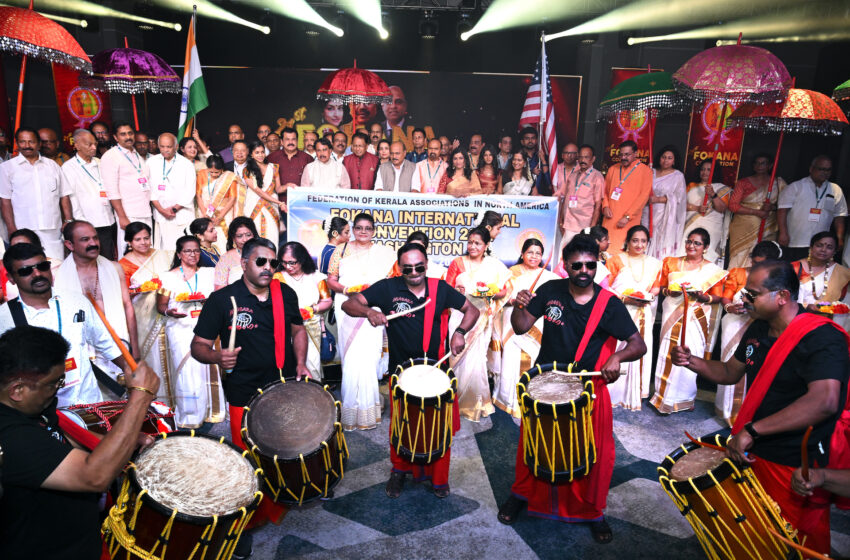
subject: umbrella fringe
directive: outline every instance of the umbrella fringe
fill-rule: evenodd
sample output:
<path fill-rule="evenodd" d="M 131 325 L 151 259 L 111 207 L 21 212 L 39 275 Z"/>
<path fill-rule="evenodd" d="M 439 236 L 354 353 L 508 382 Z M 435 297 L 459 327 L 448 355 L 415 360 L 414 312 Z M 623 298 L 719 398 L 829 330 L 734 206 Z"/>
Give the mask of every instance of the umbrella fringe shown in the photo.
<path fill-rule="evenodd" d="M 92 74 L 92 64 L 76 56 L 52 49 L 40 46 L 24 41 L 7 37 L 0 37 L 0 51 L 33 57 L 42 60 L 54 63 L 58 63 L 88 74 Z"/>

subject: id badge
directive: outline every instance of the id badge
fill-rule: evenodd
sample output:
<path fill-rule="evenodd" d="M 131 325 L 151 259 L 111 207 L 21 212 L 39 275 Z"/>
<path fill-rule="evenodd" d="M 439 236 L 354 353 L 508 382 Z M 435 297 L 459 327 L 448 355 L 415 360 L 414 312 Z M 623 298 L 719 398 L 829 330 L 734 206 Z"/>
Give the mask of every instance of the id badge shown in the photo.
<path fill-rule="evenodd" d="M 158 190 L 161 191 L 165 191 L 166 189 L 166 185 L 162 184 L 159 184 L 158 186 Z"/>
<path fill-rule="evenodd" d="M 99 194 L 101 198 L 107 199 L 107 194 L 105 190 L 101 190 Z"/>
<path fill-rule="evenodd" d="M 822 209 L 816 208 L 812 208 L 810 209 L 809 220 L 811 222 L 819 222 L 821 213 L 822 213 Z"/>
<path fill-rule="evenodd" d="M 578 200 L 577 196 L 571 196 L 569 197 L 568 206 L 570 208 L 577 208 L 578 206 Z"/>
<path fill-rule="evenodd" d="M 612 193 L 611 195 L 611 199 L 615 200 L 619 200 L 623 191 L 621 187 L 616 187 Z"/>
<path fill-rule="evenodd" d="M 194 309 L 190 311 L 190 317 L 194 319 L 199 317 L 201 310 L 199 309 Z"/>
<path fill-rule="evenodd" d="M 208 217 L 212 217 L 213 216 L 215 212 L 215 208 L 213 205 L 209 205 L 207 211 L 207 215 Z"/>
<path fill-rule="evenodd" d="M 66 373 L 74 370 L 77 369 L 77 365 L 75 360 L 76 359 L 72 357 L 65 360 L 65 371 Z"/>
<path fill-rule="evenodd" d="M 149 186 L 147 183 L 147 179 L 144 177 L 139 177 L 138 180 L 139 183 L 142 191 L 147 191 L 149 190 Z"/>

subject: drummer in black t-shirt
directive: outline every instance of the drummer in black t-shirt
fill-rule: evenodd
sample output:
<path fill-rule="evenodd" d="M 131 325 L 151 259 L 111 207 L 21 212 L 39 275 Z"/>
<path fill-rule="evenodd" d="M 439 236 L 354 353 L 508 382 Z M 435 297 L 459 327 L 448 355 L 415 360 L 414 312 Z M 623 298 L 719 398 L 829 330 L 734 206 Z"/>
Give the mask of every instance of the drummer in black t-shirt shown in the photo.
<path fill-rule="evenodd" d="M 797 302 L 799 281 L 792 267 L 787 262 L 767 261 L 752 266 L 743 295 L 746 309 L 755 320 L 745 332 L 733 357 L 726 362 L 708 361 L 692 355 L 687 347 L 675 347 L 672 352 L 673 361 L 718 384 L 735 384 L 746 375 L 748 391 L 732 430 L 733 436 L 727 446 L 727 454 L 737 462 L 750 465 L 767 493 L 779 504 L 783 517 L 806 537 L 806 547 L 825 554 L 829 554 L 829 499 L 823 490 L 816 490 L 813 496 L 803 497 L 791 491 L 792 471 L 802 463 L 801 445 L 803 435 L 808 426 L 813 426 L 807 452 L 811 463 L 824 467 L 829 461 L 831 438 L 846 401 L 850 359 L 846 334 L 838 325 L 816 314 L 806 312 Z"/>
<path fill-rule="evenodd" d="M 398 263 L 402 276 L 381 280 L 347 300 L 342 307 L 345 312 L 354 317 L 366 317 L 373 326 L 386 326 L 389 350 L 389 372 L 396 372 L 396 367 L 410 359 L 426 355 L 435 361 L 445 354 L 447 328 L 443 312 L 449 309 L 459 309 L 464 315 L 460 325 L 451 335 L 450 349 L 455 356 L 465 348 L 464 336 L 479 318 L 479 311 L 462 295 L 443 280 L 426 278 L 427 254 L 423 245 L 411 241 L 398 250 Z M 435 493 L 440 499 L 448 496 L 450 491 L 448 481 L 450 449 L 439 459 L 426 466 L 416 465 L 399 457 L 390 445 L 393 468 L 386 486 L 387 496 L 397 498 L 402 490 L 406 474 L 411 473 L 418 480 L 430 479 Z M 411 310 L 430 300 L 431 305 L 388 322 L 386 315 Z M 425 336 L 429 327 L 431 332 L 425 349 Z M 455 418 L 455 430 L 459 428 L 459 418 Z"/>
<path fill-rule="evenodd" d="M 59 428 L 56 407 L 56 393 L 64 384 L 68 344 L 59 333 L 38 327 L 24 326 L 9 330 L 0 337 L 0 445 L 5 453 L 0 481 L 5 493 L 0 501 L 0 557 L 4 560 L 44 559 L 94 560 L 100 557 L 102 544 L 99 528 L 99 496 L 121 472 L 137 445 L 153 443 L 152 437 L 141 433 L 141 425 L 159 386 L 159 377 L 144 363 L 126 377 L 129 399 L 121 419 L 90 453 L 74 447 Z"/>

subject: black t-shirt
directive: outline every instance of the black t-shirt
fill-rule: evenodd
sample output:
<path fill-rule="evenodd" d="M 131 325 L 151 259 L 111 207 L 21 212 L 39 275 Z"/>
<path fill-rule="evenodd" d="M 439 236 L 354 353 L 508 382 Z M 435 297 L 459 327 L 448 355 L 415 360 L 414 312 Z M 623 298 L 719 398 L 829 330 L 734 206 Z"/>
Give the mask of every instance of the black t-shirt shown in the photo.
<path fill-rule="evenodd" d="M 423 340 L 426 308 L 388 322 L 387 331 L 389 350 L 389 372 L 394 373 L 397 366 L 409 359 L 423 356 Z M 430 296 L 427 284 L 424 297 L 418 299 L 408 288 L 401 276 L 378 281 L 362 292 L 370 307 L 379 307 L 384 314 L 396 313 L 419 306 Z M 439 280 L 436 297 L 436 305 L 428 352 L 428 356 L 433 359 L 438 359 L 440 345 L 446 342 L 440 338 L 440 316 L 444 309 L 461 309 L 466 301 L 465 297 L 443 280 Z"/>
<path fill-rule="evenodd" d="M 841 381 L 840 404 L 845 404 L 850 362 L 846 340 L 837 329 L 829 325 L 824 325 L 807 334 L 790 353 L 776 375 L 763 400 L 753 416 L 754 422 L 784 409 L 807 392 L 809 383 L 820 380 L 835 379 Z M 748 386 L 752 385 L 765 360 L 768 352 L 778 338 L 768 337 L 769 326 L 766 321 L 756 320 L 749 326 L 735 352 L 735 358 L 745 364 Z M 778 434 L 761 436 L 753 443 L 752 452 L 756 455 L 770 461 L 788 466 L 801 466 L 801 444 L 805 429 Z M 828 463 L 830 439 L 841 409 L 827 420 L 815 426 L 809 440 L 808 454 L 811 461 L 822 467 Z"/>
<path fill-rule="evenodd" d="M 544 325 L 537 363 L 546 364 L 557 361 L 565 366 L 573 361 L 577 350 L 583 336 L 594 305 L 602 288 L 594 283 L 594 297 L 584 305 L 577 304 L 569 291 L 570 279 L 549 280 L 538 288 L 535 296 L 525 309 L 536 318 L 544 316 Z M 579 369 L 594 370 L 602 347 L 609 337 L 625 340 L 638 331 L 624 304 L 617 297 L 612 297 L 608 301 L 599 323 L 588 344 L 578 365 Z"/>
<path fill-rule="evenodd" d="M 223 385 L 225 396 L 231 406 L 245 406 L 260 388 L 280 378 L 275 359 L 274 332 L 274 321 L 271 296 L 262 302 L 249 291 L 242 279 L 212 293 L 204 305 L 194 330 L 195 335 L 208 340 L 213 340 L 220 336 L 223 346 L 228 344 L 234 310 L 230 297 L 235 297 L 239 313 L 237 320 L 236 347 L 241 348 L 234 371 L 223 375 Z M 283 373 L 285 377 L 295 376 L 296 359 L 292 343 L 292 325 L 303 325 L 296 294 L 287 284 L 281 284 L 286 322 L 285 328 L 286 342 Z"/>
<path fill-rule="evenodd" d="M 39 559 L 62 560 L 95 560 L 100 557 L 101 545 L 98 501 L 100 496 L 96 493 L 58 491 L 41 488 L 41 485 L 73 449 L 60 432 L 54 404 L 43 416 L 29 417 L 14 409 L 0 403 L 0 446 L 5 454 L 0 473 L 4 494 L 0 502 L 0 557 L 4 560 L 26 560 Z"/>

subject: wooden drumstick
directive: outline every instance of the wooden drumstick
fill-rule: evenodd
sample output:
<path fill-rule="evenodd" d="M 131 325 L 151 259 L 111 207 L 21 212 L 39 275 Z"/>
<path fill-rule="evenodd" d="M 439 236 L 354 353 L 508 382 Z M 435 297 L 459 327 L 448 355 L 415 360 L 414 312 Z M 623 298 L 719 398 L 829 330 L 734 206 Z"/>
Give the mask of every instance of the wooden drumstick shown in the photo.
<path fill-rule="evenodd" d="M 387 321 L 406 315 L 414 313 L 426 307 L 430 302 L 430 297 L 425 302 L 420 305 L 410 309 L 391 314 L 386 316 Z"/>
<path fill-rule="evenodd" d="M 133 370 L 137 369 L 138 365 L 122 341 L 106 318 L 104 313 L 99 306 L 91 293 L 87 291 L 86 295 L 98 315 L 112 338 L 116 344 L 130 369 Z"/>
<path fill-rule="evenodd" d="M 685 434 L 689 439 L 690 441 L 700 446 L 720 451 L 724 452 L 726 451 L 723 447 L 712 444 L 705 442 L 699 440 L 690 435 L 686 430 Z"/>
<path fill-rule="evenodd" d="M 811 424 L 807 429 L 802 440 L 801 447 L 801 473 L 804 480 L 808 482 L 810 480 L 809 475 L 808 455 L 808 451 L 807 447 L 810 436 L 813 430 L 813 426 Z"/>
<path fill-rule="evenodd" d="M 768 531 L 775 537 L 777 538 L 785 544 L 803 553 L 805 557 L 817 560 L 830 560 L 830 557 L 817 552 L 794 542 L 779 533 L 771 527 L 768 527 Z"/>
<path fill-rule="evenodd" d="M 548 267 L 555 252 L 556 251 L 552 250 L 545 264 L 541 269 L 534 281 L 532 285 L 530 286 L 529 291 L 533 293 L 534 289 L 536 286 L 543 273 Z M 517 308 L 522 309 L 525 307 L 518 303 Z"/>
<path fill-rule="evenodd" d="M 603 372 L 597 371 L 590 371 L 574 372 L 552 371 L 558 375 L 571 376 L 577 376 L 575 377 L 584 376 L 601 376 Z"/>
<path fill-rule="evenodd" d="M 682 325 L 680 331 L 678 343 L 677 345 L 681 347 L 685 345 L 686 337 L 687 315 L 688 311 L 689 301 L 688 292 L 682 287 L 683 303 L 683 310 Z"/>
<path fill-rule="evenodd" d="M 233 310 L 233 315 L 230 335 L 229 338 L 228 350 L 232 353 L 235 349 L 235 343 L 237 322 L 238 312 L 238 307 L 234 296 L 231 296 L 230 299 L 232 304 Z"/>

